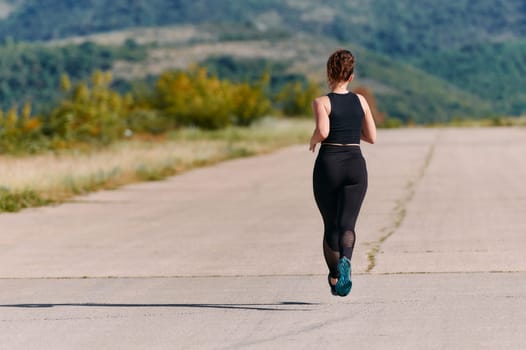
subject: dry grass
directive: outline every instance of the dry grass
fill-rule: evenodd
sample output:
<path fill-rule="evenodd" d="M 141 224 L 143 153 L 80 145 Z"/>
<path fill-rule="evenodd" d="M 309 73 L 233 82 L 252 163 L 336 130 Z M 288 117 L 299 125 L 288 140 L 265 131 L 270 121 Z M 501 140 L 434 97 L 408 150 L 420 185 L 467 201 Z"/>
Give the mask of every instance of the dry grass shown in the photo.
<path fill-rule="evenodd" d="M 23 158 L 15 157 L 4 157 L 0 159 L 3 166 L 0 170 L 0 180 L 3 185 L 17 191 L 29 188 L 40 193 L 51 193 L 56 194 L 63 193 L 67 195 L 74 183 L 80 186 L 85 182 L 90 182 L 96 178 L 110 180 L 111 177 L 117 184 L 133 181 L 137 169 L 146 168 L 156 168 L 165 164 L 191 163 L 200 159 L 210 159 L 217 158 L 221 153 L 221 142 L 204 140 L 184 143 L 175 141 L 153 143 L 141 141 L 134 141 L 117 144 L 106 150 L 89 153 L 80 154 L 71 153 L 59 155 L 43 155 Z"/>
<path fill-rule="evenodd" d="M 180 25 L 176 26 L 156 27 L 152 28 L 138 27 L 130 29 L 118 30 L 102 33 L 93 34 L 82 36 L 75 36 L 51 41 L 47 44 L 59 46 L 70 44 L 80 44 L 88 41 L 103 45 L 122 45 L 128 39 L 132 39 L 141 44 L 177 45 L 186 44 L 190 42 L 197 41 L 217 40 L 216 36 L 212 33 L 206 30 L 193 25 Z"/>
<path fill-rule="evenodd" d="M 157 75 L 164 71 L 172 69 L 184 69 L 193 64 L 199 63 L 209 57 L 226 55 L 244 59 L 251 58 L 262 58 L 280 61 L 287 61 L 295 63 L 292 68 L 294 72 L 301 70 L 302 73 L 309 73 L 314 69 L 324 66 L 324 61 L 327 50 L 324 44 L 312 43 L 312 39 L 299 34 L 292 37 L 274 41 L 262 40 L 219 42 L 201 42 L 189 45 L 155 48 L 149 50 L 148 58 L 143 62 L 132 62 L 122 61 L 116 62 L 112 70 L 115 77 L 130 78 L 139 78 L 149 75 Z"/>
<path fill-rule="evenodd" d="M 216 163 L 227 159 L 264 153 L 292 144 L 307 143 L 313 124 L 310 120 L 285 120 L 267 119 L 250 128 L 230 128 L 218 131 L 206 131 L 187 129 L 173 133 L 164 141 L 129 141 L 116 144 L 104 150 L 82 153 L 71 152 L 58 155 L 52 154 L 22 157 L 4 156 L 0 158 L 0 183 L 6 192 L 15 194 L 29 191 L 48 201 L 55 202 L 63 201 L 76 195 L 102 189 L 114 188 L 126 184 L 139 181 L 158 180 L 197 167 Z"/>
<path fill-rule="evenodd" d="M 526 126 L 526 116 L 514 117 L 498 116 L 498 117 L 478 119 L 470 119 L 454 120 L 446 124 L 445 126 L 464 127 L 497 127 L 501 126 L 506 127 L 522 127 Z"/>

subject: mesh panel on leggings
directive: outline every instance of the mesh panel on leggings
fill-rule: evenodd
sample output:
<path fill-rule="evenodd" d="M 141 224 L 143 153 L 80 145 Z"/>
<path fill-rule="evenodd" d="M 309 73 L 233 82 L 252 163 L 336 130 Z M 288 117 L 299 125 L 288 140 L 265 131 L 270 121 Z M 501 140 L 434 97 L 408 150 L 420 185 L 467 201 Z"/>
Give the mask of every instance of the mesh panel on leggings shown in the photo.
<path fill-rule="evenodd" d="M 345 230 L 341 237 L 340 247 L 340 251 L 341 255 L 346 257 L 350 260 L 352 257 L 352 255 L 355 243 L 356 236 L 354 231 L 350 230 Z"/>

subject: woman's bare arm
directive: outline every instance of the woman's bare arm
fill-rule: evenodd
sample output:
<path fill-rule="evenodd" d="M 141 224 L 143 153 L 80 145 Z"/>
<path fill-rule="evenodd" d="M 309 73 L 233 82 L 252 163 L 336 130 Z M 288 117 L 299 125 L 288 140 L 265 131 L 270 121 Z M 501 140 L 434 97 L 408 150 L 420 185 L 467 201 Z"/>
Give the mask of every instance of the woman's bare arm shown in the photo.
<path fill-rule="evenodd" d="M 315 129 L 312 136 L 310 140 L 310 145 L 309 150 L 314 152 L 317 144 L 327 138 L 329 131 L 330 127 L 329 123 L 330 103 L 328 96 L 322 96 L 315 99 L 312 104 L 312 108 L 314 113 L 316 125 Z"/>
<path fill-rule="evenodd" d="M 358 94 L 358 96 L 365 114 L 362 130 L 361 140 L 373 144 L 376 142 L 376 126 L 373 118 L 372 113 L 366 99 L 361 95 Z"/>

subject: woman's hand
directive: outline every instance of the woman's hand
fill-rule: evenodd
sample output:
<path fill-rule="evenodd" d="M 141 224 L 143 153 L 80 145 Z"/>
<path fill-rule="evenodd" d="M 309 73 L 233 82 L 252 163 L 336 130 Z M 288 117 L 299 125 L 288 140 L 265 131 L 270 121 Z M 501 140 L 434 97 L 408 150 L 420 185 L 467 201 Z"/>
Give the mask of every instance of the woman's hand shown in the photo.
<path fill-rule="evenodd" d="M 316 142 L 311 138 L 309 149 L 310 151 L 314 153 L 316 149 L 317 142 Z"/>

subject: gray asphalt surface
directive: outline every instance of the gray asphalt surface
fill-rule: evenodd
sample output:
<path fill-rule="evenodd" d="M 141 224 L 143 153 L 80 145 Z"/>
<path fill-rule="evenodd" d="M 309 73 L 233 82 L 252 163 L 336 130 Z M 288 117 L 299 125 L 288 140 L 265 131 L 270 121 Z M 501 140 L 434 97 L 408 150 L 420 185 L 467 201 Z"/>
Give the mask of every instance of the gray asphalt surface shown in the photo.
<path fill-rule="evenodd" d="M 321 249 L 321 219 L 312 199 L 311 174 L 314 157 L 305 146 L 293 147 L 265 156 L 232 161 L 182 174 L 162 182 L 131 185 L 118 190 L 92 194 L 63 205 L 0 215 L 0 349 L 323 349 L 347 347 L 361 349 L 525 349 L 526 338 L 526 256 L 523 251 L 526 241 L 526 129 L 501 128 L 497 129 L 427 129 L 381 130 L 377 145 L 363 147 L 369 168 L 370 186 L 357 228 L 358 240 L 353 259 L 354 287 L 349 298 L 335 298 L 329 292 Z"/>

